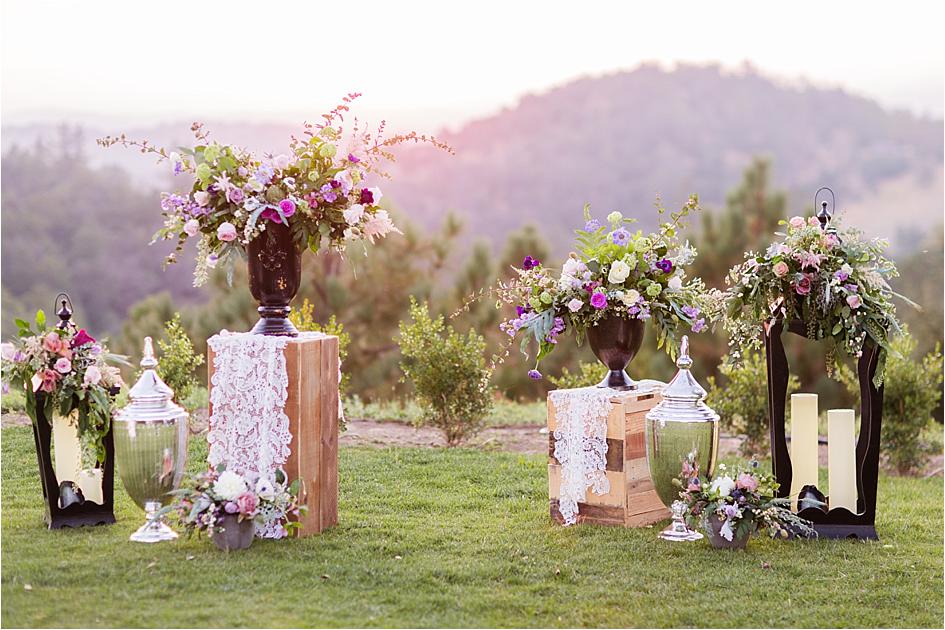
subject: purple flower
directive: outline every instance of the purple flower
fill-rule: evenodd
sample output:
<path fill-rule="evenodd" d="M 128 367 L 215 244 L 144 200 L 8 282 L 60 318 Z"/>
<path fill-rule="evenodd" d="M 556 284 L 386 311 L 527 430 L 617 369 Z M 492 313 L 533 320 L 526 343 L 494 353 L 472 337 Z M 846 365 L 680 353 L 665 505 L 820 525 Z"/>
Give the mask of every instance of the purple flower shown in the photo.
<path fill-rule="evenodd" d="M 700 333 L 705 329 L 706 323 L 705 318 L 700 318 L 692 324 L 692 332 L 696 333 Z"/>
<path fill-rule="evenodd" d="M 261 164 L 255 172 L 252 178 L 261 184 L 268 184 L 275 172 L 273 166 L 269 164 Z"/>
<path fill-rule="evenodd" d="M 673 263 L 668 259 L 664 258 L 656 263 L 656 267 L 666 274 L 670 273 L 673 269 Z"/>
<path fill-rule="evenodd" d="M 555 317 L 553 321 L 553 326 L 546 337 L 546 341 L 553 344 L 557 344 L 557 336 L 564 331 L 566 327 L 564 319 L 560 317 Z"/>
<path fill-rule="evenodd" d="M 584 285 L 584 289 L 589 293 L 593 293 L 596 288 L 600 286 L 600 283 L 596 281 L 592 281 Z"/>
<path fill-rule="evenodd" d="M 700 309 L 696 307 L 692 306 L 684 306 L 681 310 L 686 317 L 690 319 L 694 319 L 700 314 Z"/>
<path fill-rule="evenodd" d="M 359 203 L 366 205 L 370 205 L 374 203 L 374 196 L 372 191 L 366 188 L 363 188 L 360 193 Z"/>
<path fill-rule="evenodd" d="M 230 501 L 224 505 L 224 511 L 229 514 L 234 514 L 238 512 L 239 508 L 236 502 Z"/>
<path fill-rule="evenodd" d="M 542 374 L 536 369 L 531 369 L 533 370 L 529 370 L 528 375 L 531 379 L 535 380 L 539 380 L 542 379 Z"/>
<path fill-rule="evenodd" d="M 848 274 L 842 270 L 839 270 L 834 273 L 835 278 L 841 282 L 845 281 L 849 278 L 849 274 Z"/>
<path fill-rule="evenodd" d="M 610 235 L 612 242 L 617 245 L 622 246 L 626 245 L 629 241 L 631 237 L 630 232 L 623 228 L 618 229 L 613 231 Z"/>
<path fill-rule="evenodd" d="M 295 213 L 296 209 L 296 204 L 290 199 L 284 199 L 279 203 L 279 207 L 283 214 L 286 218 L 291 217 Z"/>
<path fill-rule="evenodd" d="M 525 306 L 516 306 L 516 311 L 518 316 L 520 317 L 524 314 L 529 310 L 529 307 Z"/>
<path fill-rule="evenodd" d="M 240 204 L 244 198 L 244 194 L 243 190 L 238 187 L 234 186 L 227 191 L 226 196 L 228 200 L 232 203 L 236 204 Z"/>
<path fill-rule="evenodd" d="M 594 308 L 599 310 L 607 307 L 607 299 L 606 295 L 602 292 L 594 292 L 591 297 L 590 303 Z"/>
<path fill-rule="evenodd" d="M 333 179 L 330 183 L 331 188 L 340 188 L 343 184 L 339 181 Z"/>
<path fill-rule="evenodd" d="M 359 163 L 361 160 L 352 153 L 349 153 L 348 157 L 348 161 L 354 163 Z"/>
<path fill-rule="evenodd" d="M 592 219 L 585 223 L 584 231 L 589 232 L 595 232 L 601 228 L 601 225 L 599 221 L 595 219 Z"/>
<path fill-rule="evenodd" d="M 529 255 L 524 258 L 523 263 L 523 270 L 529 270 L 537 267 L 541 264 L 539 260 Z"/>
<path fill-rule="evenodd" d="M 337 198 L 337 194 L 331 191 L 323 193 L 323 199 L 328 203 L 333 203 Z"/>
<path fill-rule="evenodd" d="M 858 291 L 858 286 L 854 284 L 845 284 L 844 287 L 847 291 L 853 293 L 857 293 Z"/>
<path fill-rule="evenodd" d="M 733 505 L 728 505 L 724 507 L 724 511 L 727 517 L 731 518 L 735 517 L 738 511 L 737 507 Z"/>

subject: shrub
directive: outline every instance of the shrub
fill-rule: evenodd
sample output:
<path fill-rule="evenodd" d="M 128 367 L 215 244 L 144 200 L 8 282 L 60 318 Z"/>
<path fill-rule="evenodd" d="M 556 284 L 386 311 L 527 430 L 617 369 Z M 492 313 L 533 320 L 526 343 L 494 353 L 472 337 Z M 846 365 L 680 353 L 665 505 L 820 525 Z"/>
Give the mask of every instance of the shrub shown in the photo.
<path fill-rule="evenodd" d="M 766 362 L 763 353 L 751 352 L 744 355 L 738 366 L 730 365 L 726 357 L 719 369 L 724 379 L 723 384 L 718 384 L 714 376 L 708 378 L 708 392 L 707 402 L 720 416 L 722 428 L 737 435 L 744 435 L 745 439 L 740 448 L 743 455 L 752 456 L 766 451 L 769 443 L 768 402 Z M 787 394 L 789 395 L 800 387 L 797 376 L 791 375 L 788 381 Z"/>
<path fill-rule="evenodd" d="M 350 334 L 346 332 L 342 323 L 338 322 L 335 315 L 331 315 L 327 323 L 321 324 L 314 319 L 314 305 L 306 298 L 301 307 L 292 311 L 289 316 L 290 321 L 294 324 L 299 331 L 308 332 L 319 332 L 329 335 L 337 336 L 339 340 L 339 357 L 343 369 L 345 360 L 348 354 L 348 348 L 350 344 Z M 342 377 L 339 385 L 340 393 L 343 397 L 351 376 L 342 370 Z"/>
<path fill-rule="evenodd" d="M 932 415 L 942 397 L 943 367 L 943 358 L 938 345 L 919 362 L 913 359 L 918 342 L 906 331 L 891 343 L 894 352 L 888 354 L 886 372 L 881 433 L 881 451 L 888 463 L 901 474 L 908 474 L 921 466 L 929 453 L 942 449 L 940 439 L 929 439 L 934 435 L 941 435 L 941 430 L 936 428 Z M 849 366 L 842 365 L 837 377 L 856 400 L 860 401 L 860 390 L 857 376 Z"/>
<path fill-rule="evenodd" d="M 406 381 L 412 382 L 422 411 L 416 424 L 433 426 L 442 431 L 449 446 L 454 446 L 480 430 L 493 402 L 489 380 L 491 375 L 485 364 L 485 340 L 472 329 L 464 336 L 444 324 L 444 317 L 431 318 L 427 304 L 419 304 L 412 297 L 409 311 L 410 321 L 401 321 L 399 341 L 402 357 L 400 365 Z"/>
<path fill-rule="evenodd" d="M 173 318 L 165 323 L 162 338 L 156 341 L 161 355 L 157 369 L 158 374 L 164 382 L 174 390 L 176 400 L 191 411 L 200 403 L 193 402 L 201 400 L 201 396 L 194 396 L 199 384 L 195 371 L 204 361 L 204 356 L 194 353 L 194 346 L 182 326 L 180 313 L 176 313 Z"/>
<path fill-rule="evenodd" d="M 606 373 L 606 369 L 600 362 L 592 362 L 580 361 L 578 368 L 579 372 L 571 373 L 567 367 L 562 368 L 562 374 L 558 377 L 552 376 L 548 377 L 549 381 L 559 389 L 569 389 L 594 386 L 601 382 Z"/>

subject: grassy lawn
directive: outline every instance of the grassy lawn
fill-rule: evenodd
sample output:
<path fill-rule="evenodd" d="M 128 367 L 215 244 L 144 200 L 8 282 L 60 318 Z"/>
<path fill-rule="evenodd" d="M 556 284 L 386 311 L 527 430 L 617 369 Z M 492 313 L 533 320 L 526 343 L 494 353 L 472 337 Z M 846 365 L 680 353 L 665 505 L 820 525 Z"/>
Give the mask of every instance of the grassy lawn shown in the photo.
<path fill-rule="evenodd" d="M 2 625 L 7 626 L 676 626 L 747 627 L 864 626 L 941 627 L 943 622 L 943 481 L 884 477 L 880 484 L 879 542 L 779 542 L 758 538 L 746 552 L 715 552 L 705 543 L 673 544 L 655 540 L 655 529 L 628 530 L 590 526 L 566 529 L 551 525 L 547 516 L 545 458 L 465 449 L 341 449 L 340 525 L 322 536 L 280 542 L 259 540 L 248 550 L 227 556 L 202 538 L 150 546 L 127 542 L 142 515 L 117 484 L 116 526 L 49 532 L 42 525 L 41 495 L 29 428 L 2 430 Z M 191 446 L 191 467 L 197 469 L 205 454 L 205 443 L 196 439 Z"/>

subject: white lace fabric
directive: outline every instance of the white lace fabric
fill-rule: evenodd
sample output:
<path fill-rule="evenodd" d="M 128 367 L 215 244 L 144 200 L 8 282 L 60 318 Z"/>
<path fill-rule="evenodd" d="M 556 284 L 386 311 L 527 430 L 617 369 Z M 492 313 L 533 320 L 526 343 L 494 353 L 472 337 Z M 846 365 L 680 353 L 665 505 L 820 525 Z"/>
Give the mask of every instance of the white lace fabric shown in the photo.
<path fill-rule="evenodd" d="M 288 417 L 284 410 L 287 395 L 288 379 L 284 350 L 291 338 L 229 332 L 225 330 L 209 339 L 208 344 L 214 353 L 213 375 L 211 381 L 210 401 L 212 405 L 208 434 L 209 451 L 208 462 L 214 467 L 222 463 L 230 470 L 253 479 L 261 477 L 274 478 L 276 470 L 284 465 L 290 453 L 291 436 Z M 257 524 L 257 536 L 275 538 L 285 534 L 278 523 Z M 323 333 L 300 333 L 299 338 L 321 338 Z"/>
<path fill-rule="evenodd" d="M 611 410 L 611 400 L 620 393 L 609 388 L 588 387 L 575 389 L 553 390 L 548 395 L 555 411 L 555 443 L 554 456 L 560 465 L 559 510 L 566 526 L 575 524 L 578 513 L 578 503 L 584 501 L 588 488 L 599 496 L 610 492 L 610 484 L 606 476 L 607 434 L 607 419 Z"/>

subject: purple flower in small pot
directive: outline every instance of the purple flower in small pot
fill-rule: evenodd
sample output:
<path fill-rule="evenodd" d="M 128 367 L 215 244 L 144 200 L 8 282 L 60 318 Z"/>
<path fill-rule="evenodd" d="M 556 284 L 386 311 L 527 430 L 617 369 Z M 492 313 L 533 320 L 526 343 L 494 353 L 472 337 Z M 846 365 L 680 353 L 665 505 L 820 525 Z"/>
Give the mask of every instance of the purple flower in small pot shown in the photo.
<path fill-rule="evenodd" d="M 530 270 L 537 267 L 541 264 L 539 260 L 529 255 L 524 258 L 523 263 L 523 270 Z"/>
<path fill-rule="evenodd" d="M 584 231 L 589 232 L 595 232 L 601 228 L 601 225 L 599 221 L 595 219 L 590 219 L 592 220 L 587 221 L 584 227 Z"/>
<path fill-rule="evenodd" d="M 630 232 L 623 228 L 620 228 L 611 232 L 610 236 L 613 243 L 620 246 L 624 246 L 628 244 L 630 240 L 631 236 Z"/>
<path fill-rule="evenodd" d="M 673 263 L 668 259 L 664 258 L 656 263 L 656 267 L 664 273 L 667 274 L 671 273 L 673 269 Z"/>
<path fill-rule="evenodd" d="M 374 195 L 372 191 L 367 188 L 363 188 L 360 193 L 359 202 L 363 205 L 370 205 L 374 203 Z"/>
<path fill-rule="evenodd" d="M 606 295 L 602 292 L 594 292 L 591 297 L 590 303 L 594 308 L 599 310 L 606 308 L 607 304 L 607 299 Z"/>
<path fill-rule="evenodd" d="M 528 371 L 528 377 L 534 380 L 538 380 L 542 379 L 542 374 L 536 369 L 533 369 Z"/>

